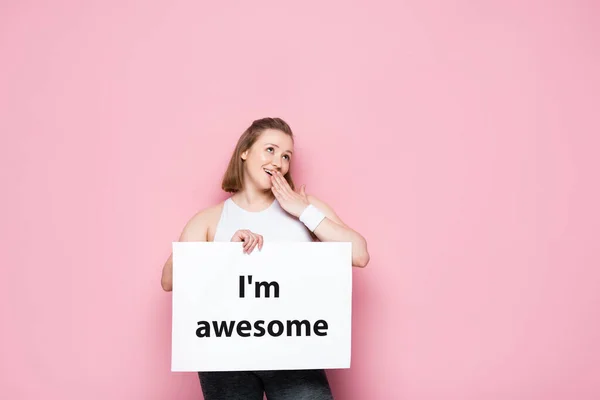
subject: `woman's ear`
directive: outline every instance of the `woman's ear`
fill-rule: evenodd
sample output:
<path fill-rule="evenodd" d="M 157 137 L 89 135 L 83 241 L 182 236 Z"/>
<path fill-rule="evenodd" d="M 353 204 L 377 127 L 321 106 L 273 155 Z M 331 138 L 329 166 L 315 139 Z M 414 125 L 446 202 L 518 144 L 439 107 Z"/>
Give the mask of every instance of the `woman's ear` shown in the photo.
<path fill-rule="evenodd" d="M 241 158 L 244 161 L 246 161 L 248 152 L 248 150 L 247 150 L 243 152 L 242 151 Z"/>

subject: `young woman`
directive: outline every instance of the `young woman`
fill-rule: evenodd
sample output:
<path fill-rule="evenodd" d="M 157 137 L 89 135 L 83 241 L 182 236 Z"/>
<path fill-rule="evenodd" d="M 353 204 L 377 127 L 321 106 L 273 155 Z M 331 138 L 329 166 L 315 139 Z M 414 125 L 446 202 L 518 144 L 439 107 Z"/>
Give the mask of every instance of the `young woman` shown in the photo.
<path fill-rule="evenodd" d="M 297 192 L 291 174 L 294 144 L 292 131 L 286 122 L 278 118 L 265 118 L 254 121 L 240 137 L 222 181 L 222 189 L 233 194 L 222 202 L 199 212 L 190 219 L 183 229 L 179 241 L 220 241 L 243 242 L 243 251 L 249 254 L 257 247 L 261 249 L 265 241 L 343 241 L 352 243 L 352 264 L 357 267 L 365 267 L 369 261 L 369 255 L 364 237 L 346 225 L 328 204 L 311 195 L 306 195 L 304 186 Z M 325 370 L 280 370 L 282 371 L 198 372 L 204 400 L 262 400 L 265 392 L 269 400 L 324 400 L 333 399 Z M 165 291 L 172 291 L 172 254 L 163 267 L 161 283 Z"/>

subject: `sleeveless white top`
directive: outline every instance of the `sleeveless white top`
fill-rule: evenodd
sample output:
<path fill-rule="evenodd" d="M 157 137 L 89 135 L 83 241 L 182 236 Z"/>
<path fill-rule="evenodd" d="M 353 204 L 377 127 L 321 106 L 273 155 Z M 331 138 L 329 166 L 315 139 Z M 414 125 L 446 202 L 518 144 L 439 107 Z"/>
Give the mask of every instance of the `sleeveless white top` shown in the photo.
<path fill-rule="evenodd" d="M 243 229 L 247 229 L 254 233 L 262 235 L 265 242 L 270 241 L 286 241 L 291 242 L 314 241 L 307 227 L 300 221 L 282 209 L 276 198 L 267 209 L 257 212 L 248 211 L 235 204 L 230 196 L 224 203 L 220 218 L 216 228 L 214 241 L 225 241 L 229 242 L 236 231 Z"/>

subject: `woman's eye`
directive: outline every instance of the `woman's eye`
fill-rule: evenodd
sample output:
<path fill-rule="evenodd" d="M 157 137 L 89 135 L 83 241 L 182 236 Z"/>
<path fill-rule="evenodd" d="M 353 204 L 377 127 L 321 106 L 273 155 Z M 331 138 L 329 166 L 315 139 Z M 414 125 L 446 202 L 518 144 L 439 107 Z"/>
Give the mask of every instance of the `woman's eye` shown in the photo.
<path fill-rule="evenodd" d="M 273 147 L 269 147 L 268 146 L 267 151 L 271 151 L 275 149 Z"/>
<path fill-rule="evenodd" d="M 283 157 L 289 161 L 290 159 L 291 158 L 287 155 L 283 155 L 285 156 Z"/>

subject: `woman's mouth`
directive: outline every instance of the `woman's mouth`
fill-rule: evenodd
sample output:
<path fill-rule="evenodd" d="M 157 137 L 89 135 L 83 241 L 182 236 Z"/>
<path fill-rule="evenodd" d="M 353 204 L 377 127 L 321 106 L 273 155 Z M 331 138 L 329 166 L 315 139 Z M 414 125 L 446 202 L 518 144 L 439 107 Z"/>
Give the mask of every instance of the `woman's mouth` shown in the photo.
<path fill-rule="evenodd" d="M 268 175 L 273 176 L 272 171 L 268 169 L 265 168 L 264 170 Z"/>

